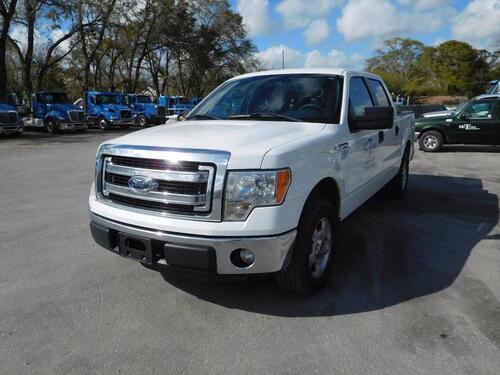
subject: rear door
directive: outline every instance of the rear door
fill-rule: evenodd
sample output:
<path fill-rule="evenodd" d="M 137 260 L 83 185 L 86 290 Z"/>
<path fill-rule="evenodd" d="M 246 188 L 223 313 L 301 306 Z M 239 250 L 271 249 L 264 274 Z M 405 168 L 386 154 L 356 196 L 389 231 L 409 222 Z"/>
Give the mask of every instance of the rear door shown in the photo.
<path fill-rule="evenodd" d="M 363 77 L 354 76 L 349 79 L 349 121 L 351 132 L 352 144 L 350 145 L 349 158 L 348 179 L 347 184 L 349 194 L 353 194 L 368 184 L 378 173 L 380 166 L 378 155 L 378 130 L 353 130 L 354 116 L 363 116 L 365 108 L 375 106 L 375 102 L 371 94 Z"/>
<path fill-rule="evenodd" d="M 399 170 L 400 156 L 401 156 L 400 143 L 401 136 L 399 127 L 393 123 L 393 127 L 389 129 L 382 129 L 378 131 L 379 151 L 380 163 L 381 161 L 382 172 L 396 165 Z M 375 100 L 377 106 L 392 107 L 392 105 L 387 91 L 380 80 L 373 78 L 367 78 L 368 87 L 369 87 Z"/>
<path fill-rule="evenodd" d="M 498 137 L 498 128 L 497 124 L 498 120 L 497 108 L 498 100 L 488 99 L 484 99 L 480 100 L 476 100 L 466 107 L 458 117 L 458 120 L 453 122 L 457 130 L 457 139 L 458 143 L 471 144 L 496 144 Z"/>

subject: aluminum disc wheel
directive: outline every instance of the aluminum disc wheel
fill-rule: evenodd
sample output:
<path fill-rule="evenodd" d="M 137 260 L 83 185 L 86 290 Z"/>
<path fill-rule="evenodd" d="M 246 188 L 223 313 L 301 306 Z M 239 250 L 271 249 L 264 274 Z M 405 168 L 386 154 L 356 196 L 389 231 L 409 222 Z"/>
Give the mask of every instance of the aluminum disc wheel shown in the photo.
<path fill-rule="evenodd" d="M 309 269 L 312 275 L 315 279 L 319 279 L 324 273 L 327 267 L 330 256 L 332 252 L 332 235 L 331 224 L 328 218 L 324 217 L 317 222 L 311 240 L 311 252 L 309 256 Z"/>
<path fill-rule="evenodd" d="M 438 146 L 439 142 L 439 141 L 436 136 L 435 136 L 431 134 L 425 136 L 423 140 L 423 144 L 427 149 L 432 150 L 433 150 Z"/>

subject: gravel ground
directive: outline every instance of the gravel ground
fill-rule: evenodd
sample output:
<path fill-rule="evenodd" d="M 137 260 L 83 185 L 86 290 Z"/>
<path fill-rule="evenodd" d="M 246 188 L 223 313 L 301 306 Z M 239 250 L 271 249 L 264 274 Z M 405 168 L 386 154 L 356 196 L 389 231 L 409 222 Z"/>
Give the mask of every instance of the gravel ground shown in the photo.
<path fill-rule="evenodd" d="M 402 201 L 392 201 L 380 195 L 373 198 L 343 223 L 343 249 L 338 253 L 332 277 L 326 289 L 314 298 L 302 299 L 281 291 L 269 275 L 232 283 L 188 277 L 169 272 L 161 274 L 99 248 L 91 238 L 88 227 L 87 199 L 93 174 L 95 150 L 100 142 L 123 133 L 90 131 L 83 134 L 66 134 L 50 137 L 41 133 L 26 132 L 22 137 L 0 140 L 0 374 L 244 374 L 255 373 L 296 374 L 498 374 L 500 359 L 500 237 L 499 213 L 500 175 L 500 147 L 449 147 L 439 154 L 415 153 L 408 195 Z"/>

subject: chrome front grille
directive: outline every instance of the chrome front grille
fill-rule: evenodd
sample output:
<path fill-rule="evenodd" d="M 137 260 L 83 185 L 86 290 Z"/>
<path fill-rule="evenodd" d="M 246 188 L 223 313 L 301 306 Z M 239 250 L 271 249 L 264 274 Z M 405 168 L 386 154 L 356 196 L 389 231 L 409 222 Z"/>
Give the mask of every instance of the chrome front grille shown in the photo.
<path fill-rule="evenodd" d="M 129 110 L 120 110 L 120 117 L 123 119 L 128 119 L 132 118 L 132 112 Z"/>
<path fill-rule="evenodd" d="M 85 122 L 85 116 L 83 111 L 69 111 L 68 113 L 71 122 L 77 122 L 81 123 Z"/>
<path fill-rule="evenodd" d="M 219 153 L 211 151 L 195 150 L 188 152 L 162 148 L 137 146 L 140 149 L 132 149 L 133 146 L 105 146 L 101 148 L 98 158 L 96 181 L 98 197 L 110 204 L 117 205 L 126 209 L 143 210 L 164 216 L 195 216 L 200 220 L 208 220 L 213 221 L 220 220 L 221 212 L 222 190 L 229 154 L 224 152 Z M 133 180 L 137 178 L 148 183 L 147 188 L 134 186 Z"/>
<path fill-rule="evenodd" d="M 157 116 L 160 117 L 165 117 L 166 115 L 166 108 L 163 106 L 157 106 Z"/>
<path fill-rule="evenodd" d="M 10 112 L 0 112 L 0 124 L 17 124 L 18 120 L 18 117 L 17 112 L 13 111 L 8 111 Z"/>

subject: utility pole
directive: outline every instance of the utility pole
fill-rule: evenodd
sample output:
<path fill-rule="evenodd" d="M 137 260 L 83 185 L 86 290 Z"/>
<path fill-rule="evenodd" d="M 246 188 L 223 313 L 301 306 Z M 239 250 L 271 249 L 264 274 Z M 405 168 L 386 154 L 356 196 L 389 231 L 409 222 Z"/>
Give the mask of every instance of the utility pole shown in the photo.
<path fill-rule="evenodd" d="M 282 69 L 286 68 L 285 67 L 285 52 L 283 48 L 282 50 Z"/>

